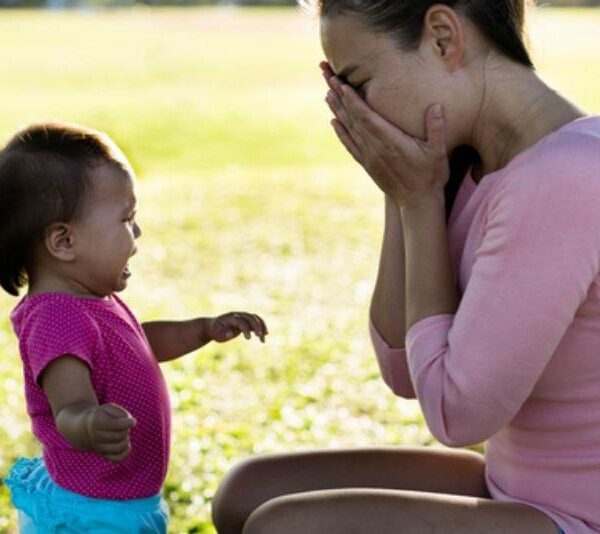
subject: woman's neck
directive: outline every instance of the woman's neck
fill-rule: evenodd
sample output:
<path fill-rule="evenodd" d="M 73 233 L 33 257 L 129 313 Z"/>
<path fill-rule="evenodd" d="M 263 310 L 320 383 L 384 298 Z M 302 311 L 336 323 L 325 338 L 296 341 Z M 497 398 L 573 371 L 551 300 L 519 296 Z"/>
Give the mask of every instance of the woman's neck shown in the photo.
<path fill-rule="evenodd" d="M 492 68 L 486 68 L 483 84 L 481 110 L 474 124 L 470 144 L 479 151 L 482 162 L 481 177 L 504 167 L 517 155 L 533 145 L 544 137 L 577 118 L 582 117 L 585 113 L 546 85 L 534 71 L 506 60 L 500 60 L 499 66 Z"/>

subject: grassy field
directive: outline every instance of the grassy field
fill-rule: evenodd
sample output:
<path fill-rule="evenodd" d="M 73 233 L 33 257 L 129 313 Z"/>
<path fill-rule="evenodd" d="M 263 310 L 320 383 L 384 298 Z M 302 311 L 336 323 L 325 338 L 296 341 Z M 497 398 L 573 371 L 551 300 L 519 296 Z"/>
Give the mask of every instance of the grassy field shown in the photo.
<path fill-rule="evenodd" d="M 253 340 L 212 346 L 163 367 L 172 395 L 174 411 L 173 454 L 165 490 L 172 512 L 172 532 L 214 532 L 209 519 L 209 503 L 220 478 L 234 462 L 250 454 L 318 447 L 435 443 L 425 428 L 415 402 L 393 398 L 380 380 L 367 334 L 367 308 L 378 255 L 382 216 L 381 196 L 339 147 L 330 129 L 317 62 L 321 59 L 316 23 L 293 10 L 241 10 L 225 8 L 188 10 L 134 10 L 106 12 L 3 12 L 0 18 L 0 138 L 5 139 L 16 127 L 36 119 L 56 118 L 88 124 L 111 134 L 129 155 L 139 175 L 140 219 L 144 234 L 132 266 L 134 275 L 124 296 L 140 319 L 182 318 L 244 308 L 262 314 L 272 331 L 265 346 Z M 600 113 L 600 68 L 596 48 L 600 10 L 538 10 L 531 19 L 531 43 L 540 73 L 588 111 Z M 7 317 L 16 300 L 1 295 L 0 304 L 0 476 L 17 456 L 38 454 L 23 405 L 21 367 Z M 0 487 L 0 533 L 15 532 L 15 514 L 10 510 L 6 488 Z"/>

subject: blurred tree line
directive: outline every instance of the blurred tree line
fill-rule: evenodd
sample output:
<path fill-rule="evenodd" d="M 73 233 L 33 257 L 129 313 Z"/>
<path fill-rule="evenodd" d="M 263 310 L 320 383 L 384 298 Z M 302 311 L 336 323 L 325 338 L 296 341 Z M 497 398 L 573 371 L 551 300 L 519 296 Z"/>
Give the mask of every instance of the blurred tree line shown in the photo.
<path fill-rule="evenodd" d="M 35 7 L 47 8 L 92 7 L 107 7 L 130 6 L 136 4 L 146 5 L 177 6 L 209 5 L 272 6 L 292 6 L 296 4 L 296 0 L 0 0 L 0 8 Z M 545 5 L 582 7 L 587 6 L 600 6 L 600 0 L 538 0 L 538 3 Z"/>

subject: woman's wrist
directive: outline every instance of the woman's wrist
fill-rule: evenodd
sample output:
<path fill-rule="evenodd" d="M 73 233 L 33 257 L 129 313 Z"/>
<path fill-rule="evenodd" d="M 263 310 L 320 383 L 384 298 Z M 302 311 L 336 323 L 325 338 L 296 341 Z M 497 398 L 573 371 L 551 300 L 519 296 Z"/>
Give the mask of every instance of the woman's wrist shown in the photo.
<path fill-rule="evenodd" d="M 441 210 L 445 213 L 445 200 L 444 189 L 434 191 L 413 196 L 409 199 L 403 198 L 394 200 L 398 207 L 402 218 L 414 216 L 424 213 L 429 213 Z"/>

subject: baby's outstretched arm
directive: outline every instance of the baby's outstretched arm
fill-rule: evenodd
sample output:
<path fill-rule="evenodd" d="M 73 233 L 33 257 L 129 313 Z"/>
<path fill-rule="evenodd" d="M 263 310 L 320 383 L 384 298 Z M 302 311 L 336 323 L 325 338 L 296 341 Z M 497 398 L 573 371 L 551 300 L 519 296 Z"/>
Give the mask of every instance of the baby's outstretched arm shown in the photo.
<path fill-rule="evenodd" d="M 96 452 L 110 461 L 121 461 L 130 454 L 129 431 L 136 423 L 135 419 L 123 408 L 115 404 L 99 405 L 91 381 L 89 368 L 81 359 L 70 355 L 64 355 L 50 363 L 41 376 L 42 385 L 52 409 L 57 429 L 65 439 L 80 450 Z"/>
<path fill-rule="evenodd" d="M 263 343 L 268 332 L 266 325 L 262 318 L 257 315 L 245 312 L 230 312 L 216 317 L 202 317 L 186 321 L 165 321 L 147 322 L 142 325 L 147 338 L 157 360 L 161 362 L 172 360 L 199 348 L 212 341 L 225 342 L 234 338 L 243 333 L 246 338 L 250 339 L 252 331 Z"/>

